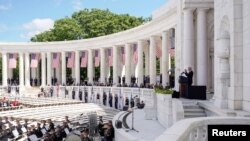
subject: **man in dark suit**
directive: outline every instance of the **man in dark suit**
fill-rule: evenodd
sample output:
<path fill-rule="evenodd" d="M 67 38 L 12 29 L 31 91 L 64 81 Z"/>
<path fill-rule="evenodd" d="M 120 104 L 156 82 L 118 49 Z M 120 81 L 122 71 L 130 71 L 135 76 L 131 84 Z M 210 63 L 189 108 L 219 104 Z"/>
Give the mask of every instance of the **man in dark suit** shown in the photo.
<path fill-rule="evenodd" d="M 103 105 L 107 105 L 106 104 L 107 95 L 105 91 L 103 94 Z"/>
<path fill-rule="evenodd" d="M 109 106 L 112 107 L 113 105 L 112 106 L 113 101 L 113 97 L 111 92 L 109 92 Z"/>
<path fill-rule="evenodd" d="M 119 95 L 115 94 L 115 109 L 118 109 L 118 96 Z"/>
<path fill-rule="evenodd" d="M 53 87 L 51 85 L 50 92 L 50 96 L 53 97 Z"/>
<path fill-rule="evenodd" d="M 79 98 L 81 102 L 82 100 L 82 90 L 80 90 L 79 93 Z"/>
<path fill-rule="evenodd" d="M 72 95 L 72 99 L 75 99 L 75 90 L 73 88 Z"/>
<path fill-rule="evenodd" d="M 193 72 L 191 67 L 188 67 L 188 73 L 186 69 L 185 68 L 185 72 L 184 72 L 188 79 L 188 86 L 191 86 L 193 81 Z"/>
<path fill-rule="evenodd" d="M 87 90 L 85 90 L 84 95 L 85 104 L 86 103 L 88 103 L 88 94 Z"/>
<path fill-rule="evenodd" d="M 36 77 L 34 80 L 34 85 L 37 86 L 38 86 L 38 79 Z"/>

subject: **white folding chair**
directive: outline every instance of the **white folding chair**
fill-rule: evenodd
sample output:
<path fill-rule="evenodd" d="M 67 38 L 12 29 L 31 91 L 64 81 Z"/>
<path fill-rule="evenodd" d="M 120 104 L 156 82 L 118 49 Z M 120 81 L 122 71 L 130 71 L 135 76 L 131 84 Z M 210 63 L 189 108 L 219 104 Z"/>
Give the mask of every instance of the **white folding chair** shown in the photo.
<path fill-rule="evenodd" d="M 32 141 L 39 141 L 41 139 L 37 138 L 38 137 L 34 134 L 30 135 L 28 138 Z"/>

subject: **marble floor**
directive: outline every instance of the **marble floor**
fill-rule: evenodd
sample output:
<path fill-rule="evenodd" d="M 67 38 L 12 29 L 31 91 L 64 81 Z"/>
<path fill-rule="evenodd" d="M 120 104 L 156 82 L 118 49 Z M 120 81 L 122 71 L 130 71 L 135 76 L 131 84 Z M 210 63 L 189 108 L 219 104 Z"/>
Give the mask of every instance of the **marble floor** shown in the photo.
<path fill-rule="evenodd" d="M 135 129 L 139 132 L 137 132 L 133 130 L 129 130 L 128 133 L 137 138 L 141 140 L 139 141 L 151 141 L 153 140 L 163 133 L 166 129 L 156 120 L 147 120 L 143 117 L 145 117 L 145 114 L 143 110 L 140 110 L 138 109 L 134 111 L 134 129 Z M 127 123 L 130 128 L 132 127 L 132 114 L 130 114 L 127 118 Z"/>

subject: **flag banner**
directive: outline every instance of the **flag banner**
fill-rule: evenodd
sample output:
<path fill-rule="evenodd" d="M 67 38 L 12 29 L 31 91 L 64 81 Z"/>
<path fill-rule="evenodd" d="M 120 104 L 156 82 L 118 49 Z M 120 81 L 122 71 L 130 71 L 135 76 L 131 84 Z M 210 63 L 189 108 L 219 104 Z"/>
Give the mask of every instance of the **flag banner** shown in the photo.
<path fill-rule="evenodd" d="M 32 53 L 31 56 L 31 60 L 30 67 L 33 68 L 37 68 L 38 66 L 39 55 L 35 53 Z"/>
<path fill-rule="evenodd" d="M 113 50 L 112 49 L 108 49 L 108 63 L 110 67 L 113 66 Z"/>
<path fill-rule="evenodd" d="M 9 56 L 8 64 L 8 68 L 12 69 L 16 68 L 17 64 L 17 54 L 10 53 Z"/>
<path fill-rule="evenodd" d="M 175 48 L 175 30 L 173 28 L 170 33 L 171 34 L 170 37 L 170 48 L 173 49 Z"/>
<path fill-rule="evenodd" d="M 99 67 L 100 65 L 100 59 L 99 50 L 95 50 L 95 67 Z"/>
<path fill-rule="evenodd" d="M 138 60 L 138 48 L 136 44 L 134 44 L 133 49 L 133 60 L 134 64 L 137 64 Z"/>
<path fill-rule="evenodd" d="M 59 68 L 60 60 L 60 54 L 58 53 L 53 53 L 52 67 L 53 68 Z"/>
<path fill-rule="evenodd" d="M 74 68 L 75 57 L 75 53 L 73 52 L 68 52 L 67 66 L 67 68 Z"/>
<path fill-rule="evenodd" d="M 85 50 L 83 53 L 82 51 L 81 64 L 80 66 L 83 68 L 86 68 L 87 67 L 88 55 L 88 54 Z"/>
<path fill-rule="evenodd" d="M 171 57 L 174 57 L 175 55 L 175 49 L 169 49 L 169 51 L 168 51 Z"/>
<path fill-rule="evenodd" d="M 158 43 L 156 46 L 156 56 L 157 58 L 161 58 L 162 54 L 161 45 L 161 43 Z"/>
<path fill-rule="evenodd" d="M 126 62 L 125 57 L 125 47 L 121 47 L 122 62 L 124 66 L 125 64 L 125 60 Z"/>

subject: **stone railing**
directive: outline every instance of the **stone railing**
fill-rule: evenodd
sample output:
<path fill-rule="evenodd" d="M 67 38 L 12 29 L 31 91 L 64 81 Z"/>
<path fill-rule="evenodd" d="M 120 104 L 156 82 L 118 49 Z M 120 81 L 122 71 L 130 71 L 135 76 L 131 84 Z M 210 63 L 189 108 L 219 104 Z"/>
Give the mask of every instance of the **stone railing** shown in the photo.
<path fill-rule="evenodd" d="M 9 93 L 12 95 L 15 95 L 16 93 L 20 93 L 16 91 L 18 90 L 19 92 L 20 88 L 19 86 L 8 86 L 10 87 L 4 86 L 0 86 L 0 94 L 4 94 L 8 92 Z"/>
<path fill-rule="evenodd" d="M 139 97 L 140 101 L 144 101 L 145 105 L 145 108 L 154 108 L 155 102 L 155 94 L 154 89 L 139 88 L 121 87 L 115 87 L 95 86 L 51 86 L 46 86 L 45 88 L 44 86 L 44 90 L 49 96 L 50 94 L 50 89 L 53 88 L 53 97 L 57 96 L 60 97 L 72 99 L 73 93 L 74 90 L 75 94 L 75 99 L 79 101 L 79 95 L 81 90 L 82 94 L 82 98 L 84 102 L 85 98 L 84 100 L 85 94 L 86 91 L 87 93 L 87 98 L 88 102 L 91 102 L 96 103 L 97 98 L 97 94 L 99 94 L 101 102 L 102 104 L 103 102 L 103 94 L 106 93 L 107 99 L 106 103 L 108 103 L 109 97 L 110 94 L 113 98 L 113 106 L 114 104 L 114 98 L 116 94 L 117 95 L 120 102 L 121 101 L 120 105 L 124 105 L 125 103 L 125 99 L 127 96 L 130 102 L 130 100 L 131 96 L 133 99 L 136 95 L 137 96 Z M 66 94 L 66 89 L 68 92 L 68 94 Z M 119 108 L 122 109 L 122 107 Z"/>
<path fill-rule="evenodd" d="M 156 139 L 154 140 L 157 141 L 165 141 L 166 139 L 169 141 L 206 141 L 208 137 L 207 136 L 207 126 L 210 125 L 218 125 L 216 124 L 225 125 L 229 124 L 232 125 L 232 124 L 243 125 L 250 124 L 250 118 L 223 117 L 206 117 L 204 118 L 198 118 L 188 119 L 182 120 L 178 122 L 170 128 L 166 130 L 163 134 Z"/>

